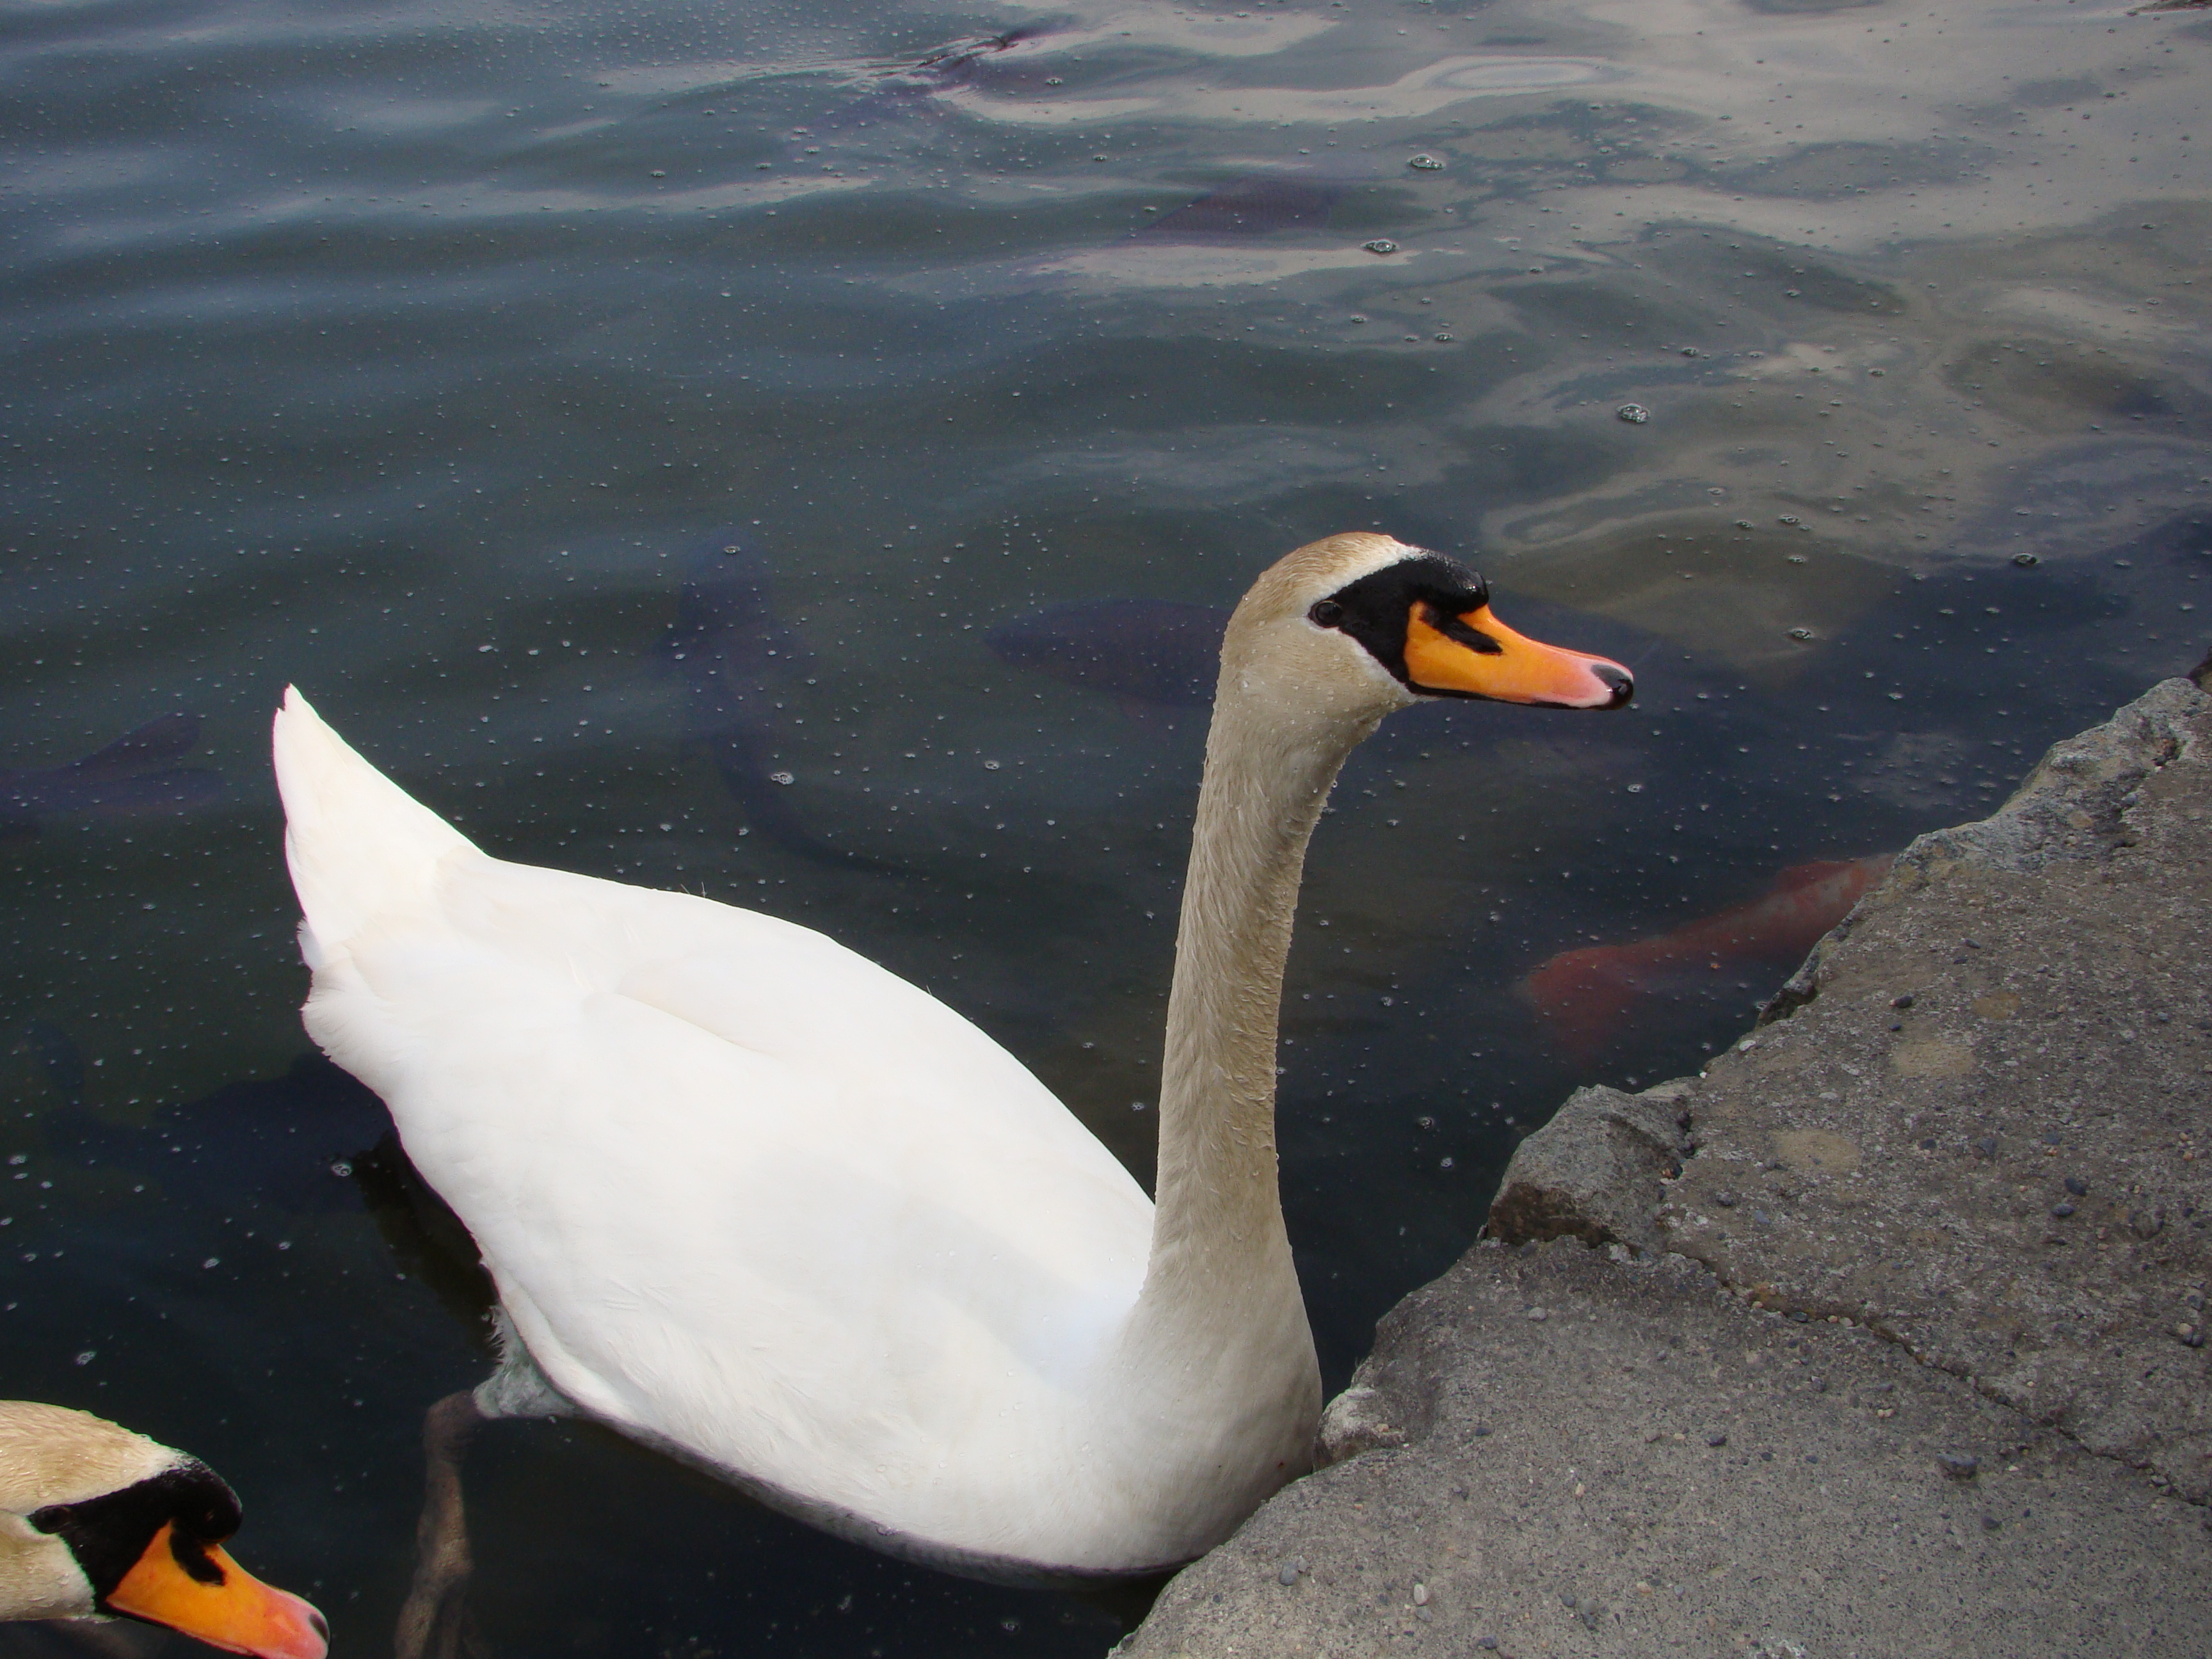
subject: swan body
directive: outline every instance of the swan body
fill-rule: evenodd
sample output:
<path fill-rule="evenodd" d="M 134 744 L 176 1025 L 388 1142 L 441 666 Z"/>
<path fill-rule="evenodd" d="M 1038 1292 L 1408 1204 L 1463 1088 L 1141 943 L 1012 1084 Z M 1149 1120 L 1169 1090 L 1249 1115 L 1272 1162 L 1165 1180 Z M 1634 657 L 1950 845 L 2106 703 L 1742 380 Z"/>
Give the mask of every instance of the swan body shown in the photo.
<path fill-rule="evenodd" d="M 238 1500 L 223 1482 L 198 1461 L 88 1413 L 34 1402 L 0 1401 L 0 1621 L 127 1617 L 167 1626 L 219 1647 L 268 1659 L 325 1659 L 327 1631 L 319 1613 L 301 1599 L 260 1583 L 240 1569 L 219 1547 L 240 1523 Z"/>
<path fill-rule="evenodd" d="M 315 1041 L 386 1100 L 409 1157 L 472 1231 L 520 1348 L 476 1400 L 487 1414 L 571 1408 L 708 1468 L 811 1520 L 878 1547 L 963 1571 L 1014 1580 L 1124 1576 L 1173 1566 L 1207 1549 L 1309 1461 L 1320 1382 L 1277 1195 L 1273 1120 L 1275 1017 L 1304 845 L 1344 756 L 1385 714 L 1424 695 L 1477 695 L 1595 708 L 1626 701 L 1625 670 L 1520 639 L 1490 619 L 1479 577 L 1383 536 L 1349 535 L 1299 550 L 1264 574 L 1230 624 L 1185 902 L 1162 1090 L 1158 1206 L 1024 1066 L 952 1009 L 816 932 L 721 903 L 493 860 L 359 757 L 293 692 L 276 719 L 275 750 L 312 988 L 303 1015 Z"/>

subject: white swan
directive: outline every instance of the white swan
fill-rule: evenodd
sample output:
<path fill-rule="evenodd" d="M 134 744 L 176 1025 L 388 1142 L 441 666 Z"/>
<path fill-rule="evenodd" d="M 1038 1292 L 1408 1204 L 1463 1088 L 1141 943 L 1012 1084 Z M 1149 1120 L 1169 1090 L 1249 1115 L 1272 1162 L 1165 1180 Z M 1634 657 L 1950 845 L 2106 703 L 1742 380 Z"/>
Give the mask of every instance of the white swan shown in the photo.
<path fill-rule="evenodd" d="M 270 1659 L 325 1659 L 327 1630 L 321 1615 L 305 1601 L 253 1580 L 220 1547 L 240 1523 L 239 1500 L 222 1480 L 197 1460 L 88 1413 L 35 1402 L 0 1401 L 0 1621 L 125 1617 L 173 1628 L 219 1648 Z"/>
<path fill-rule="evenodd" d="M 474 1399 L 489 1416 L 572 1408 L 702 1466 L 802 1517 L 886 1551 L 976 1576 L 1027 1581 L 1153 1572 L 1198 1556 L 1308 1462 L 1321 1398 L 1310 1337 L 1279 1204 L 1273 1116 L 1277 1007 L 1305 845 L 1343 759 L 1385 714 L 1430 694 L 1595 708 L 1626 702 L 1631 678 L 1617 664 L 1530 642 L 1496 623 L 1479 576 L 1381 534 L 1344 534 L 1301 548 L 1262 575 L 1229 623 L 1182 911 L 1161 1085 L 1158 1203 L 1019 1063 L 956 1012 L 817 933 L 711 901 L 494 860 L 381 776 L 291 693 L 276 721 L 275 754 L 312 984 L 304 1021 L 329 1055 L 384 1097 L 410 1158 L 472 1231 L 520 1344 Z"/>

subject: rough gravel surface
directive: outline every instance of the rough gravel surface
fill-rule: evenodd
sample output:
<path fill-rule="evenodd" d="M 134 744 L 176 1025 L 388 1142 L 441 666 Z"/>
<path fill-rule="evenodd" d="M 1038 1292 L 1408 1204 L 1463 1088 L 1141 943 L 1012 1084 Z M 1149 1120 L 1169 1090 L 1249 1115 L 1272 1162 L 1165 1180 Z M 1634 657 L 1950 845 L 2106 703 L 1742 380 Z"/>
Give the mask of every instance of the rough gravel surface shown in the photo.
<path fill-rule="evenodd" d="M 1486 1243 L 1393 1311 L 1358 1378 L 1382 1440 L 1285 1491 L 1226 1544 L 1176 1577 L 1124 1651 L 1127 1655 L 1334 1659 L 1395 1653 L 1539 1655 L 2000 1655 L 2098 1653 L 2201 1656 L 2212 1620 L 2212 1546 L 2194 1509 L 1870 1333 L 1759 1310 L 1680 1257 L 1627 1263 L 1564 1240 L 1519 1249 Z"/>
<path fill-rule="evenodd" d="M 2057 746 L 2010 805 L 1987 823 L 1923 837 L 1792 983 L 1796 1011 L 1749 1037 L 1693 1087 L 1688 1105 L 1696 1150 L 1658 1214 L 1665 1243 L 1780 1308 L 1848 1314 L 2093 1449 L 2133 1462 L 2198 1504 L 2212 1492 L 2212 1352 L 2203 1345 L 2212 1224 L 2212 697 L 2173 680 L 2122 712 L 2110 726 Z"/>

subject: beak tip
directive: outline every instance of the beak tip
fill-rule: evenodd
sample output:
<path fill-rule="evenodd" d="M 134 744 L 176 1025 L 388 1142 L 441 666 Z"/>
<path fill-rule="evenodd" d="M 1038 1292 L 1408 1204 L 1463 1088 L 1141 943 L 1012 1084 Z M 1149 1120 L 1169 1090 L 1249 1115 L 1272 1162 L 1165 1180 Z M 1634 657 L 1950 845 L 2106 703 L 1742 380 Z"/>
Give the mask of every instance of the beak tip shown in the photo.
<path fill-rule="evenodd" d="M 1626 706 L 1634 695 L 1634 678 L 1627 670 L 1610 662 L 1592 664 L 1591 672 L 1610 692 L 1610 701 L 1600 706 L 1606 710 L 1615 709 Z"/>
<path fill-rule="evenodd" d="M 283 1613 L 289 1613 L 289 1619 L 280 1621 L 293 1626 L 269 1644 L 265 1659 L 326 1659 L 329 1645 L 329 1625 L 324 1615 L 310 1603 L 295 1595 L 283 1591 L 274 1592 Z"/>

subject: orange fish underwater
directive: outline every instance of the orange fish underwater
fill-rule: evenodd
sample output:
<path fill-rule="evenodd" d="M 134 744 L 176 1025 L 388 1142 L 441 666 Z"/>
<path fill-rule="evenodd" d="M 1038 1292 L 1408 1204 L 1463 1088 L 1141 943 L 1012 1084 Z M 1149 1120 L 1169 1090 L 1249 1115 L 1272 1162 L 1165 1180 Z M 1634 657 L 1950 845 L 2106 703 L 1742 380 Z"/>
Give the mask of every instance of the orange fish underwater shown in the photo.
<path fill-rule="evenodd" d="M 1814 861 L 1781 871 L 1766 895 L 1660 935 L 1621 944 L 1583 947 L 1555 954 L 1519 982 L 1515 990 L 1532 1005 L 1547 1036 L 1556 1048 L 1581 1061 L 1590 1059 L 1640 1021 L 1651 999 L 1709 988 L 1713 974 L 1749 963 L 1795 966 L 1891 866 L 1892 854 L 1856 860 Z"/>

